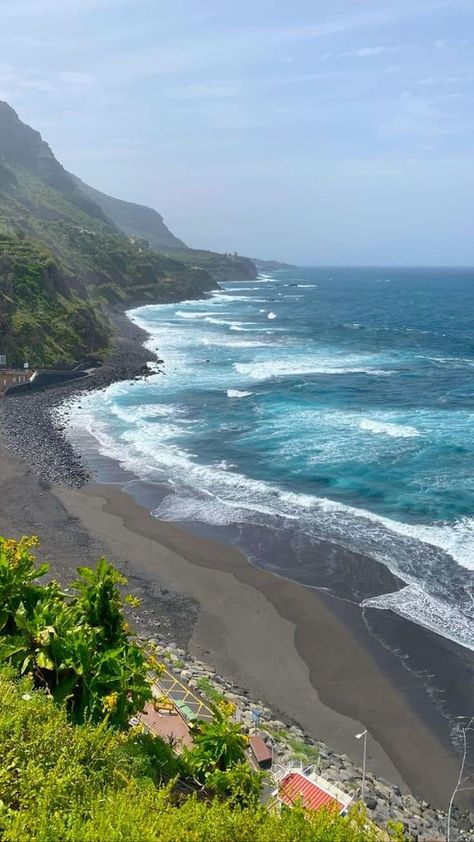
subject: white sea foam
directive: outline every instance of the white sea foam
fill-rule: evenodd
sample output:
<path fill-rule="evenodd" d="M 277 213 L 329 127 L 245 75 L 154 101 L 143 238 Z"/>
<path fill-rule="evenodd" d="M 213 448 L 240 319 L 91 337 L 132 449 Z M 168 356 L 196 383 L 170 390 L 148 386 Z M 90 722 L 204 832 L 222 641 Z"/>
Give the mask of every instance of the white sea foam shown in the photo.
<path fill-rule="evenodd" d="M 474 360 L 470 358 L 450 357 L 434 357 L 419 355 L 419 358 L 428 360 L 433 361 L 438 363 L 447 364 L 452 367 L 454 366 L 467 365 L 473 368 L 474 364 Z"/>
<path fill-rule="evenodd" d="M 262 332 L 268 333 L 271 332 L 264 328 L 254 327 L 245 327 L 241 325 L 246 324 L 254 324 L 252 323 L 235 323 L 231 325 L 230 329 L 234 331 L 258 333 Z"/>
<path fill-rule="evenodd" d="M 358 426 L 361 430 L 376 434 L 387 435 L 396 438 L 409 438 L 419 436 L 420 432 L 415 427 L 407 425 L 403 425 L 379 421 L 373 419 L 365 418 L 360 421 Z"/>
<path fill-rule="evenodd" d="M 234 339 L 224 334 L 224 335 L 212 337 L 203 337 L 197 341 L 200 346 L 217 346 L 237 348 L 251 348 L 266 347 L 268 343 L 264 341 L 239 339 L 237 338 Z"/>
<path fill-rule="evenodd" d="M 226 293 L 215 293 L 213 296 L 213 302 L 223 302 L 221 303 L 230 302 L 240 301 L 249 302 L 264 302 L 268 299 L 261 298 L 245 295 L 234 295 L 230 293 L 224 292 Z M 232 289 L 232 293 L 234 292 Z"/>
<path fill-rule="evenodd" d="M 235 329 L 241 327 L 245 325 L 250 325 L 254 322 L 242 321 L 238 321 L 231 319 L 226 319 L 216 318 L 212 316 L 206 316 L 204 320 L 206 323 L 214 325 L 225 326 Z"/>
<path fill-rule="evenodd" d="M 383 610 L 390 610 L 407 619 L 457 643 L 462 642 L 464 646 L 474 650 L 474 625 L 473 618 L 468 616 L 462 611 L 451 608 L 447 610 L 447 606 L 445 602 L 426 592 L 423 587 L 411 584 L 399 591 L 364 600 L 360 605 L 364 608 L 375 608 Z"/>
<path fill-rule="evenodd" d="M 251 391 L 238 390 L 234 389 L 228 389 L 227 392 L 227 396 L 230 398 L 241 398 L 245 397 L 250 396 L 253 394 Z"/>
<path fill-rule="evenodd" d="M 197 319 L 206 319 L 214 315 L 214 311 L 198 311 L 200 312 L 194 311 L 176 311 L 175 315 L 180 318 L 192 320 Z"/>
<path fill-rule="evenodd" d="M 143 479 L 158 480 L 170 483 L 176 492 L 160 505 L 156 513 L 161 518 L 198 519 L 211 524 L 245 522 L 265 524 L 269 516 L 283 518 L 315 539 L 324 539 L 377 559 L 386 565 L 408 584 L 420 587 L 423 581 L 430 581 L 440 588 L 439 582 L 446 563 L 444 553 L 469 570 L 474 569 L 474 519 L 463 518 L 452 524 L 429 525 L 401 523 L 379 515 L 326 499 L 286 491 L 270 483 L 251 479 L 220 465 L 201 465 L 192 453 L 183 449 L 176 442 L 183 430 L 179 419 L 163 419 L 163 423 L 150 422 L 146 415 L 142 416 L 121 435 L 110 433 L 117 407 L 106 391 L 100 396 L 96 393 L 81 398 L 81 408 L 76 401 L 69 423 L 80 430 L 87 429 L 95 436 L 103 453 L 116 459 Z M 472 647 L 472 627 L 467 616 L 454 605 L 441 598 L 439 612 L 444 621 L 448 636 L 464 646 Z M 431 609 L 419 617 L 422 624 L 443 634 L 442 624 Z M 452 572 L 448 569 L 444 586 L 448 592 L 451 585 Z M 395 610 L 408 616 L 409 609 L 398 604 Z M 98 411 L 103 413 L 102 419 L 95 416 Z"/>
<path fill-rule="evenodd" d="M 237 373 L 255 380 L 265 380 L 278 377 L 295 376 L 308 374 L 340 375 L 353 374 L 365 374 L 373 376 L 389 376 L 394 372 L 387 369 L 373 368 L 369 365 L 354 365 L 349 362 L 345 365 L 343 359 L 339 364 L 328 359 L 319 361 L 316 357 L 311 359 L 259 361 L 254 361 L 250 363 L 235 363 L 234 367 Z"/>
<path fill-rule="evenodd" d="M 236 291 L 256 291 L 260 289 L 260 287 L 256 286 L 250 286 L 252 287 L 246 286 L 242 287 L 238 286 L 229 286 L 229 291 L 232 293 Z M 229 283 L 229 285 L 233 283 L 234 282 L 221 282 L 219 283 L 224 284 L 225 288 Z M 219 295 L 222 293 L 214 293 L 214 297 L 215 295 Z"/>

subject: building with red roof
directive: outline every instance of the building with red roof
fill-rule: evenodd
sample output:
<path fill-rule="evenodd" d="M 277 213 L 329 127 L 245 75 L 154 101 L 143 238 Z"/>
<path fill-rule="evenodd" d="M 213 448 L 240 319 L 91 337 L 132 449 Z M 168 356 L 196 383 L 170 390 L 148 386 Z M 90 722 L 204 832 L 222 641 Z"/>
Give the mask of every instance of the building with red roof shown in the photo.
<path fill-rule="evenodd" d="M 299 770 L 291 769 L 281 776 L 277 789 L 274 794 L 280 804 L 289 807 L 298 803 L 306 809 L 315 811 L 324 808 L 341 814 L 345 814 L 353 798 L 317 775 L 308 775 Z"/>

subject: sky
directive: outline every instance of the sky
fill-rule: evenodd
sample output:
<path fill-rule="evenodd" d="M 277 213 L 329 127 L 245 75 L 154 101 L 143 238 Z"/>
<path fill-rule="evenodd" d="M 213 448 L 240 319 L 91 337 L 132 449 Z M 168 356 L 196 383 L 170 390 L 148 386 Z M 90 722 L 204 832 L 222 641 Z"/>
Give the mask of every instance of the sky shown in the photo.
<path fill-rule="evenodd" d="M 199 0 L 0 0 L 0 97 L 11 104 L 22 119 L 40 131 L 64 166 L 93 186 L 118 197 L 150 205 L 161 212 L 171 230 L 190 245 L 312 265 L 474 265 L 474 0 Z"/>

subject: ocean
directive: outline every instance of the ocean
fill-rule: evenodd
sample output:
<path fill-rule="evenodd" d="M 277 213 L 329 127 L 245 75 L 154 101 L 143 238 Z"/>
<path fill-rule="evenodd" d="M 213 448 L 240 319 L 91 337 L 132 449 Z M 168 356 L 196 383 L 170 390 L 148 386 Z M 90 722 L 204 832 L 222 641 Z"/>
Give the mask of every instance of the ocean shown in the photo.
<path fill-rule="evenodd" d="M 221 289 L 203 300 L 144 307 L 129 311 L 129 317 L 149 334 L 147 345 L 164 360 L 149 379 L 113 384 L 104 391 L 81 396 L 68 411 L 69 425 L 93 434 L 101 450 L 155 490 L 150 507 L 156 516 L 227 536 L 243 550 L 251 562 L 277 574 L 375 609 L 389 610 L 467 648 L 474 650 L 474 269 L 299 268 L 262 275 L 256 280 L 221 284 Z"/>

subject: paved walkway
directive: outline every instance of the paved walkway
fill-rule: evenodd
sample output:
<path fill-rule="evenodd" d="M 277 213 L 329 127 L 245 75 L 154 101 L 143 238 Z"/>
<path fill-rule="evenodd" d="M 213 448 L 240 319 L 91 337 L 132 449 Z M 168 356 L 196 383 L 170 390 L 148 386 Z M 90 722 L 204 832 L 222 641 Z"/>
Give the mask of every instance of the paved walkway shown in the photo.
<path fill-rule="evenodd" d="M 184 718 L 175 710 L 167 712 L 161 712 L 156 710 L 152 702 L 148 702 L 138 718 L 141 723 L 150 731 L 171 745 L 177 753 L 181 753 L 184 747 L 192 748 L 193 742 L 188 725 Z"/>
<path fill-rule="evenodd" d="M 165 695 L 170 698 L 185 720 L 190 724 L 198 719 L 209 722 L 213 722 L 214 716 L 213 711 L 206 703 L 201 695 L 182 682 L 179 677 L 166 667 L 164 672 L 159 676 L 153 671 L 150 672 L 154 680 L 157 695 Z"/>

